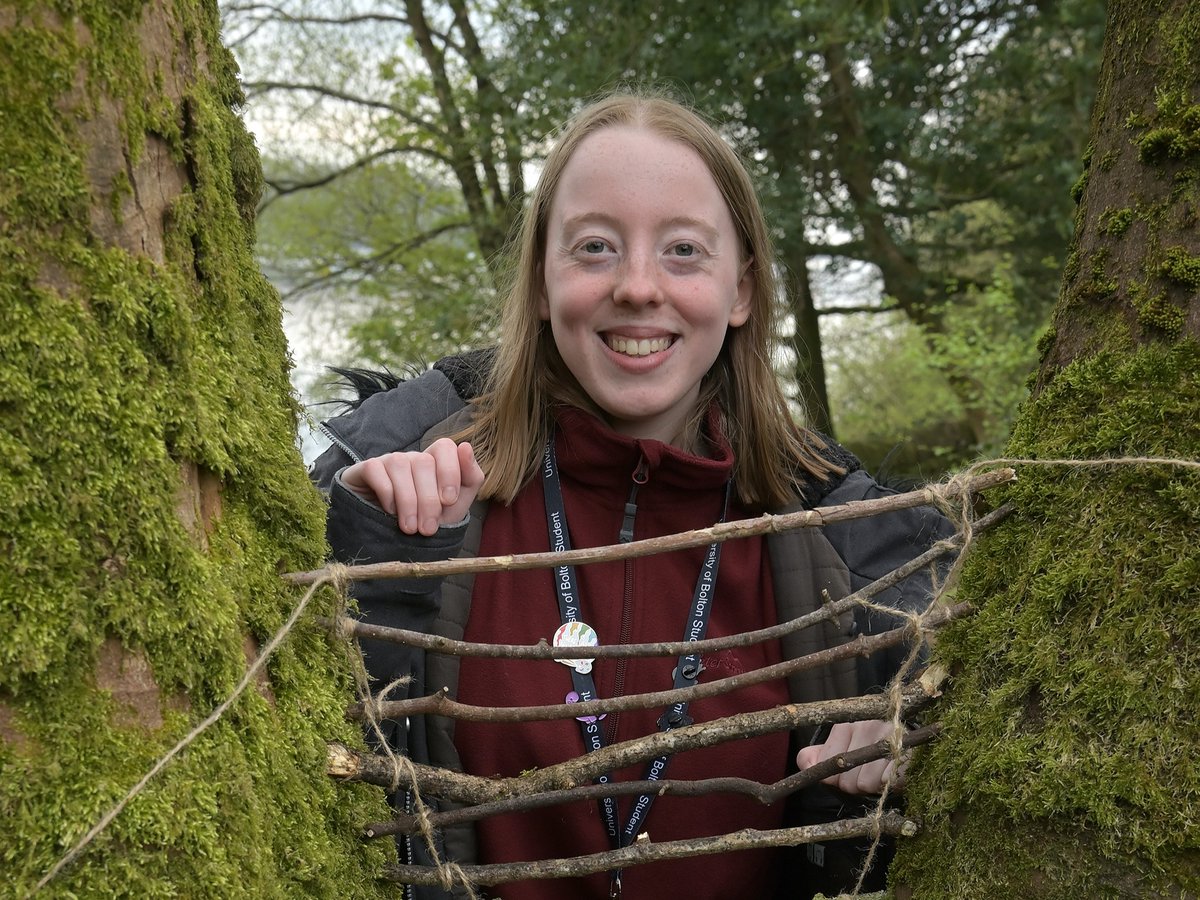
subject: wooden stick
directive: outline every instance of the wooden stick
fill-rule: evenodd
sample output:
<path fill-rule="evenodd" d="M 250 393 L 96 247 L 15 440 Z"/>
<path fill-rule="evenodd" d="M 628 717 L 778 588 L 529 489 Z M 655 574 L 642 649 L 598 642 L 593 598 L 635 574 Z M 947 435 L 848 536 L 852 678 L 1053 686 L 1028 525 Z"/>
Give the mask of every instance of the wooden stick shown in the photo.
<path fill-rule="evenodd" d="M 811 627 L 850 610 L 903 580 L 961 545 L 964 538 L 960 533 L 936 544 L 924 553 L 852 594 L 801 617 L 763 629 L 695 642 L 666 642 L 601 646 L 589 648 L 569 647 L 551 647 L 545 639 L 534 645 L 504 645 L 458 641 L 416 631 L 367 624 L 345 617 L 333 620 L 318 617 L 317 623 L 346 634 L 404 644 L 447 655 L 498 658 L 547 659 L 638 657 L 647 656 L 677 656 L 684 653 L 708 653 L 778 639 L 807 627 Z M 979 519 L 973 527 L 976 534 L 984 531 L 1012 513 L 1013 507 L 1007 504 Z"/>
<path fill-rule="evenodd" d="M 511 722 L 556 720 L 667 706 L 683 701 L 691 701 L 720 695 L 752 685 L 781 678 L 839 660 L 857 656 L 865 657 L 914 637 L 913 630 L 907 625 L 875 635 L 863 635 L 838 646 L 747 672 L 683 688 L 566 704 L 519 707 L 491 707 L 462 704 L 450 698 L 445 688 L 426 696 L 403 700 L 373 702 L 369 711 L 366 703 L 352 704 L 347 711 L 348 718 L 366 719 L 370 711 L 377 718 L 402 719 L 407 716 L 431 714 L 462 720 L 482 722 Z M 937 607 L 921 618 L 923 628 L 935 629 L 972 611 L 969 604 L 960 604 L 953 607 Z"/>
<path fill-rule="evenodd" d="M 878 815 L 814 825 L 766 831 L 747 829 L 721 836 L 655 843 L 646 837 L 625 848 L 580 857 L 513 863 L 461 867 L 460 872 L 473 886 L 484 887 L 518 880 L 573 877 L 625 868 L 650 862 L 765 847 L 794 846 L 800 844 L 881 835 L 914 836 L 919 825 L 894 810 Z M 384 877 L 392 881 L 420 885 L 440 885 L 439 871 L 435 867 L 396 865 L 385 868 Z"/>
<path fill-rule="evenodd" d="M 426 562 L 390 562 L 342 567 L 343 576 L 351 581 L 399 577 L 442 577 L 453 574 L 522 570 L 643 557 L 669 551 L 707 545 L 715 542 L 807 527 L 817 527 L 945 501 L 959 496 L 986 490 L 1015 480 L 1015 470 L 1006 468 L 942 485 L 932 485 L 921 490 L 874 499 L 789 513 L 721 523 L 708 528 L 615 545 L 566 551 L 454 559 Z M 306 585 L 330 575 L 328 568 L 304 572 L 285 573 L 282 577 L 293 584 Z"/>
<path fill-rule="evenodd" d="M 694 780 L 644 780 L 610 783 L 606 785 L 588 784 L 569 789 L 547 792 L 445 811 L 431 811 L 426 818 L 432 827 L 439 828 L 467 823 L 496 815 L 609 796 L 652 794 L 693 797 L 717 793 L 734 793 L 748 796 L 768 805 L 826 778 L 888 756 L 892 750 L 889 740 L 877 742 L 823 761 L 773 784 L 765 785 L 745 778 L 725 777 Z M 400 813 L 393 821 L 368 824 L 363 834 L 367 839 L 400 834 L 417 834 L 420 830 L 418 816 Z M 901 743 L 905 750 L 933 741 L 941 732 L 940 722 L 905 733 Z"/>
<path fill-rule="evenodd" d="M 440 797 L 460 803 L 475 804 L 551 790 L 559 790 L 590 782 L 600 775 L 657 757 L 711 746 L 733 740 L 818 724 L 889 718 L 897 713 L 892 697 L 883 694 L 784 706 L 739 714 L 649 735 L 612 745 L 521 776 L 495 779 L 471 775 L 353 750 L 337 742 L 328 743 L 327 774 L 338 779 L 362 781 L 387 787 L 412 785 L 415 780 L 423 795 Z M 903 718 L 939 694 L 936 686 L 923 681 L 903 687 L 899 711 Z"/>

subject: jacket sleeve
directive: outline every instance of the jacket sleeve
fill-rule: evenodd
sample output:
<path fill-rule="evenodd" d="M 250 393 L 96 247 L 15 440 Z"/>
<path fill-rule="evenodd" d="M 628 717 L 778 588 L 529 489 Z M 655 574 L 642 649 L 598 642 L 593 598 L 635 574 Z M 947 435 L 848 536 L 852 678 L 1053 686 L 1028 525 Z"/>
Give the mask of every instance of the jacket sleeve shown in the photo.
<path fill-rule="evenodd" d="M 952 535 L 954 530 L 950 522 L 933 507 L 923 506 L 826 526 L 822 531 L 849 568 L 852 590 L 856 591 L 923 553 L 935 543 Z M 932 593 L 931 572 L 924 568 L 875 597 L 873 603 L 908 612 L 920 611 L 927 605 Z M 859 663 L 860 688 L 863 692 L 881 689 L 899 669 L 908 651 L 904 645 L 875 653 Z M 863 470 L 853 472 L 823 498 L 820 506 L 830 506 L 893 495 L 897 492 L 879 485 Z M 875 634 L 894 628 L 903 621 L 901 617 L 860 608 L 855 611 L 855 628 L 858 633 Z"/>
<path fill-rule="evenodd" d="M 326 532 L 333 559 L 350 565 L 399 561 L 422 562 L 451 558 L 460 551 L 468 522 L 441 528 L 433 536 L 405 535 L 392 517 L 378 506 L 359 497 L 340 483 L 340 472 L 352 463 L 389 452 L 418 449 L 424 432 L 463 407 L 464 401 L 444 374 L 433 370 L 394 389 L 368 396 L 350 412 L 322 424 L 322 429 L 333 442 L 310 467 L 310 477 L 328 501 Z M 372 624 L 429 633 L 440 603 L 440 578 L 406 578 L 354 582 L 350 592 L 357 605 L 359 618 Z M 423 650 L 380 640 L 364 639 L 360 642 L 373 688 L 378 691 L 398 679 L 411 679 L 389 692 L 390 700 L 423 694 Z M 385 737 L 397 748 L 405 745 L 400 722 L 384 723 Z"/>
<path fill-rule="evenodd" d="M 345 488 L 336 475 L 329 496 L 330 503 L 327 519 L 327 535 L 334 559 L 344 563 L 429 562 L 454 557 L 461 548 L 468 520 L 441 528 L 432 536 L 406 535 L 399 528 L 393 516 Z M 362 619 L 374 624 L 429 633 L 437 611 L 441 578 L 392 578 L 357 582 L 352 592 Z M 363 640 L 362 645 L 368 672 L 378 688 L 397 678 L 411 675 L 421 667 L 414 666 L 413 649 L 400 644 L 374 640 Z M 400 691 L 396 696 L 406 696 L 410 691 Z"/>

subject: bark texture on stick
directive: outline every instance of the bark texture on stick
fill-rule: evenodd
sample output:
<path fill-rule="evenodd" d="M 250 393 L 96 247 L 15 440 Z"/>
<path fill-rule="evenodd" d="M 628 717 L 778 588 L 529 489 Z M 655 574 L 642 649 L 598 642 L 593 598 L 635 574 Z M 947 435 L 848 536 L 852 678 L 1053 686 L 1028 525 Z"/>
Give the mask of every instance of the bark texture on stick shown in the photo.
<path fill-rule="evenodd" d="M 782 847 L 827 840 L 839 840 L 877 835 L 912 835 L 918 832 L 918 824 L 893 810 L 881 816 L 842 820 L 838 822 L 770 831 L 745 830 L 718 837 L 673 841 L 656 844 L 651 840 L 640 840 L 625 848 L 587 856 L 527 862 L 462 867 L 461 871 L 473 885 L 484 887 L 516 880 L 573 877 L 629 867 L 659 860 L 693 857 L 763 847 Z M 428 867 L 400 865 L 387 868 L 386 875 L 393 880 L 411 884 L 436 885 L 440 883 L 437 871 Z"/>
<path fill-rule="evenodd" d="M 854 501 L 840 506 L 809 509 L 792 513 L 731 521 L 693 531 L 595 548 L 578 548 L 563 552 L 548 552 L 427 562 L 390 562 L 345 567 L 343 575 L 350 580 L 370 580 L 397 577 L 443 577 L 449 574 L 520 570 L 644 557 L 673 550 L 706 546 L 714 542 L 855 520 L 892 511 L 962 500 L 970 495 L 1011 482 L 1016 477 L 1012 469 L 1004 468 L 944 485 L 932 485 L 920 490 L 870 500 Z M 288 573 L 283 577 L 298 585 L 311 584 L 329 573 L 323 570 Z"/>
<path fill-rule="evenodd" d="M 655 793 L 679 796 L 702 796 L 715 793 L 734 793 L 749 796 L 765 804 L 771 804 L 826 778 L 888 756 L 893 752 L 890 743 L 885 740 L 831 758 L 770 785 L 735 777 L 714 778 L 689 781 L 666 779 L 609 783 L 605 785 L 590 784 L 559 791 L 550 791 L 441 812 L 430 812 L 428 823 L 435 828 L 475 821 L 495 815 L 587 799 Z M 417 834 L 420 830 L 420 819 L 414 815 L 399 815 L 391 821 L 371 824 L 364 829 L 365 837 L 372 838 L 397 834 Z M 940 733 L 940 724 L 935 724 L 906 732 L 901 745 L 906 749 L 926 744 Z M 345 767 L 346 761 L 339 760 L 337 767 Z M 331 772 L 335 752 L 331 749 Z"/>
<path fill-rule="evenodd" d="M 466 803 L 478 803 L 538 792 L 568 788 L 591 781 L 598 775 L 657 757 L 768 733 L 824 723 L 886 718 L 892 713 L 890 696 L 872 696 L 785 706 L 718 719 L 607 746 L 583 756 L 514 778 L 487 778 L 420 765 L 353 750 L 336 743 L 329 744 L 328 773 L 338 779 L 364 781 L 382 786 L 411 785 L 415 776 L 423 794 Z M 927 703 L 936 692 L 923 684 L 913 684 L 902 691 L 901 714 L 906 715 Z"/>
<path fill-rule="evenodd" d="M 461 720 L 501 722 L 567 719 L 629 710 L 671 706 L 675 703 L 717 696 L 751 685 L 784 678 L 792 674 L 827 665 L 834 661 L 857 656 L 866 657 L 878 651 L 916 638 L 916 630 L 907 626 L 874 635 L 864 635 L 832 648 L 738 675 L 708 681 L 686 688 L 574 703 L 529 707 L 485 707 L 469 705 L 450 699 L 444 689 L 428 696 L 398 701 L 380 701 L 372 703 L 370 710 L 376 718 L 400 718 L 421 714 L 442 715 Z M 968 606 L 961 605 L 952 609 L 934 609 L 925 620 L 925 628 L 935 628 L 970 611 Z M 348 716 L 355 718 L 368 718 L 365 703 L 357 703 L 348 708 Z"/>
<path fill-rule="evenodd" d="M 1171 898 L 1200 896 L 1200 769 L 1197 765 L 1200 629 L 1195 602 L 1200 566 L 1197 544 L 1200 477 L 1193 469 L 1127 461 L 1107 468 L 1027 467 L 1008 495 L 1023 513 L 985 536 L 963 575 L 958 598 L 979 609 L 968 625 L 952 625 L 939 636 L 937 651 L 956 677 L 938 711 L 946 733 L 921 759 L 909 789 L 910 809 L 925 821 L 921 838 L 902 846 L 892 876 L 896 898 Z M 1167 457 L 1200 460 L 1200 9 L 1195 0 L 1110 0 L 1100 87 L 1084 174 L 1077 186 L 1077 232 L 1034 392 L 1014 427 L 1009 456 L 1048 459 Z"/>

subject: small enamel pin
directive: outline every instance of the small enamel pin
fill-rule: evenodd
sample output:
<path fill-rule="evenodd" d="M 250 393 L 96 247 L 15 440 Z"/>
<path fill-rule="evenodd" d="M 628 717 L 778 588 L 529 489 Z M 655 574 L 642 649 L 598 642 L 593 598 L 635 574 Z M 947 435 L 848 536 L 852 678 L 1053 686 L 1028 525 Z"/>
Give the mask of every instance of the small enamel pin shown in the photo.
<path fill-rule="evenodd" d="M 599 643 L 597 634 L 592 627 L 582 622 L 576 621 L 562 624 L 555 632 L 552 643 L 556 647 L 596 647 Z M 574 669 L 583 675 L 591 671 L 594 659 L 559 659 L 555 661 Z"/>
<path fill-rule="evenodd" d="M 602 714 L 598 716 L 577 716 L 576 719 L 587 724 L 593 723 L 605 718 L 607 714 Z M 567 704 L 572 704 L 580 702 L 580 696 L 576 691 L 572 691 L 566 694 L 565 700 Z"/>

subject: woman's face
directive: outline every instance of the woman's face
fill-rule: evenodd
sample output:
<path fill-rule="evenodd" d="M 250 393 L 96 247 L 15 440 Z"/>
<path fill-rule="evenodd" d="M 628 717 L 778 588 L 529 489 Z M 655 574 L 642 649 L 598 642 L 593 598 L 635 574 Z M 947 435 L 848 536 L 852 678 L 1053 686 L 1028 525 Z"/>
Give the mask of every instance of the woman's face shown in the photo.
<path fill-rule="evenodd" d="M 697 401 L 701 380 L 719 355 L 728 328 L 742 325 L 749 317 L 753 283 L 749 261 L 741 258 L 740 243 L 728 208 L 701 157 L 688 146 L 636 125 L 605 127 L 582 140 L 564 168 L 548 214 L 540 309 L 541 318 L 549 322 L 559 354 L 589 396 L 606 414 L 614 430 L 636 437 L 678 442 Z"/>

